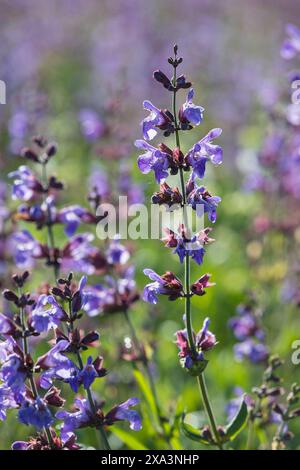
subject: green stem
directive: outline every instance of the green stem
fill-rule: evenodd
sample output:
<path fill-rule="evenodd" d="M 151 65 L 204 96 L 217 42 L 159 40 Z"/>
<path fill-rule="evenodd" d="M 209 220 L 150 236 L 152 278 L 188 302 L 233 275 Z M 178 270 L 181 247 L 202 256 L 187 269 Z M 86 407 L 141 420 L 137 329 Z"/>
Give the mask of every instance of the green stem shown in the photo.
<path fill-rule="evenodd" d="M 52 254 L 54 254 L 55 246 L 55 242 L 52 223 L 51 220 L 51 213 L 50 209 L 47 205 L 47 220 L 46 222 L 48 238 L 48 245 Z M 44 186 L 47 187 L 48 183 L 47 172 L 47 162 L 46 162 L 42 164 L 42 178 Z M 52 264 L 53 264 L 54 277 L 55 285 L 57 282 L 58 277 L 59 279 L 59 270 L 60 272 L 59 266 L 53 256 Z M 46 202 L 45 197 L 44 199 L 44 204 L 48 204 Z"/>
<path fill-rule="evenodd" d="M 185 314 L 187 333 L 189 346 L 193 357 L 195 357 L 197 353 L 194 338 L 192 322 L 191 306 L 190 297 L 191 299 L 190 284 L 190 257 L 188 251 L 186 251 L 185 258 Z M 205 411 L 209 420 L 213 435 L 216 443 L 219 449 L 222 450 L 222 444 L 210 402 L 205 382 L 204 374 L 202 373 L 197 378 L 202 399 Z M 181 166 L 179 169 L 182 198 L 183 219 L 186 231 L 188 230 L 186 208 L 187 204 L 187 200 L 184 176 L 183 168 Z M 178 123 L 177 119 L 176 100 L 176 88 L 174 89 L 172 103 L 175 131 L 175 141 L 178 148 L 180 151 L 180 143 Z M 174 66 L 173 85 L 175 88 L 176 84 L 176 66 Z M 175 58 L 176 60 L 176 53 Z"/>
<path fill-rule="evenodd" d="M 221 443 L 219 432 L 218 432 L 213 412 L 211 407 L 207 389 L 204 376 L 204 372 L 197 377 L 199 388 L 201 392 L 202 397 L 205 410 L 210 423 L 213 435 L 216 443 L 219 449 L 222 450 L 222 441 Z"/>

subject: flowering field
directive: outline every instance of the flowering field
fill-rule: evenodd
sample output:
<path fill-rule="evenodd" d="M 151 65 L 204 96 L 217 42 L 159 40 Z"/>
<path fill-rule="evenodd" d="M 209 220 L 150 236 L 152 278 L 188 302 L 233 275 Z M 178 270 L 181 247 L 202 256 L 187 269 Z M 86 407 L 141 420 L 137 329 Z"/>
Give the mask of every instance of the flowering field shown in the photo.
<path fill-rule="evenodd" d="M 0 41 L 0 400 L 0 450 L 292 450 L 300 448 L 300 68 L 300 12 L 297 0 L 271 1 L 159 0 L 100 1 L 94 0 L 2 1 Z"/>

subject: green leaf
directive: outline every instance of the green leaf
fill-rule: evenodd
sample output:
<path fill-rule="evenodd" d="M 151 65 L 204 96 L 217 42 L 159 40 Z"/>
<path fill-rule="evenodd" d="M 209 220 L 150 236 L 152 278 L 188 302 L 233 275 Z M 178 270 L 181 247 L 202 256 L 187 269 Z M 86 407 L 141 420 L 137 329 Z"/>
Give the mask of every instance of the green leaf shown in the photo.
<path fill-rule="evenodd" d="M 138 385 L 146 400 L 153 415 L 157 420 L 158 423 L 159 421 L 159 416 L 158 416 L 154 398 L 151 389 L 144 376 L 140 371 L 136 369 L 133 373 L 134 375 Z"/>
<path fill-rule="evenodd" d="M 111 430 L 121 441 L 125 443 L 130 450 L 150 450 L 142 443 L 130 432 L 124 430 L 120 428 L 113 427 Z"/>
<path fill-rule="evenodd" d="M 226 426 L 225 431 L 225 440 L 229 440 L 230 441 L 234 440 L 237 435 L 242 431 L 246 424 L 248 416 L 248 409 L 245 400 L 244 395 L 243 397 L 239 409 L 234 417 L 228 425 Z"/>
<path fill-rule="evenodd" d="M 194 441 L 207 445 L 211 445 L 211 442 L 203 437 L 201 431 L 195 428 L 191 425 L 185 422 L 185 414 L 182 415 L 181 424 L 181 429 L 183 432 L 185 436 Z"/>

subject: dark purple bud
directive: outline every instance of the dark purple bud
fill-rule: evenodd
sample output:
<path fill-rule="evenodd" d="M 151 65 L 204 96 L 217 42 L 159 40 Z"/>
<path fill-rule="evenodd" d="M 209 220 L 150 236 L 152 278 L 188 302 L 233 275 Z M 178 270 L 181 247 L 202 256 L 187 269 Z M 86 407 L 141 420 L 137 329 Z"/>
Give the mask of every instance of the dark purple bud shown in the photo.
<path fill-rule="evenodd" d="M 61 396 L 61 392 L 58 388 L 54 387 L 52 387 L 46 394 L 44 397 L 45 402 L 51 406 L 57 407 L 61 407 L 64 405 L 65 401 Z"/>
<path fill-rule="evenodd" d="M 52 143 L 48 145 L 46 149 L 46 153 L 49 158 L 53 157 L 57 152 L 57 145 L 53 143 Z"/>
<path fill-rule="evenodd" d="M 300 408 L 298 408 L 294 409 L 289 415 L 289 418 L 292 419 L 297 417 L 300 416 Z"/>
<path fill-rule="evenodd" d="M 174 88 L 169 78 L 160 70 L 156 70 L 153 74 L 154 79 L 163 85 L 164 87 L 165 88 L 170 91 L 174 91 Z"/>
<path fill-rule="evenodd" d="M 34 136 L 32 139 L 32 140 L 38 147 L 43 148 L 47 145 L 47 141 L 46 138 L 40 135 L 38 136 Z"/>
<path fill-rule="evenodd" d="M 27 159 L 35 162 L 39 162 L 39 160 L 38 156 L 32 149 L 28 148 L 23 148 L 21 151 L 21 156 Z"/>
<path fill-rule="evenodd" d="M 2 294 L 5 299 L 11 302 L 19 303 L 18 302 L 19 298 L 18 297 L 13 291 L 7 289 L 5 290 L 4 290 Z"/>
<path fill-rule="evenodd" d="M 82 339 L 81 343 L 87 346 L 96 341 L 99 339 L 99 333 L 95 331 L 91 331 Z"/>
<path fill-rule="evenodd" d="M 81 309 L 82 305 L 82 296 L 80 291 L 76 291 L 74 295 L 73 294 L 72 303 L 72 310 L 75 314 L 76 313 Z"/>
<path fill-rule="evenodd" d="M 63 299 L 65 299 L 65 296 L 63 291 L 57 287 L 53 287 L 51 291 L 53 295 L 54 295 Z"/>

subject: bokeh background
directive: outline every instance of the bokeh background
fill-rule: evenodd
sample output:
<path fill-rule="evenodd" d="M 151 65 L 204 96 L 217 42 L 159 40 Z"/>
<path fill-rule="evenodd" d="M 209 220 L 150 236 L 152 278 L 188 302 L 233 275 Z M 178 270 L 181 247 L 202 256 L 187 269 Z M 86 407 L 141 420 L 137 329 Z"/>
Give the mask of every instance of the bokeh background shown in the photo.
<path fill-rule="evenodd" d="M 175 41 L 184 60 L 181 70 L 193 83 L 197 102 L 205 108 L 204 123 L 182 141 L 185 150 L 212 127 L 222 127 L 223 133 L 220 142 L 224 150 L 224 165 L 208 171 L 207 185 L 212 193 L 223 197 L 213 235 L 217 242 L 208 248 L 204 266 L 193 268 L 192 278 L 209 271 L 217 285 L 202 298 L 193 298 L 192 304 L 195 327 L 200 327 L 204 316 L 210 316 L 212 328 L 220 344 L 210 353 L 207 380 L 219 423 L 226 420 L 225 406 L 237 386 L 248 392 L 261 382 L 263 366 L 236 360 L 233 350 L 236 341 L 228 322 L 239 304 L 254 295 L 261 313 L 268 347 L 272 353 L 279 353 L 285 361 L 283 375 L 288 384 L 300 376 L 299 367 L 291 363 L 292 343 L 300 337 L 298 261 L 300 237 L 297 185 L 297 178 L 291 182 L 294 190 L 288 196 L 277 189 L 271 191 L 248 178 L 259 174 L 261 163 L 259 157 L 271 128 L 278 125 L 273 113 L 283 114 L 290 101 L 289 73 L 296 65 L 284 61 L 280 54 L 286 24 L 300 17 L 298 0 L 209 1 L 203 0 L 160 1 L 132 0 L 59 0 L 50 2 L 34 0 L 1 0 L 0 77 L 7 85 L 7 105 L 0 105 L 0 162 L 1 184 L 7 183 L 7 173 L 22 163 L 18 153 L 34 134 L 43 133 L 58 142 L 59 152 L 50 169 L 67 183 L 63 202 L 86 204 L 86 195 L 94 180 L 101 181 L 104 195 L 129 193 L 133 201 L 145 200 L 148 204 L 156 187 L 151 176 L 141 176 L 136 165 L 137 152 L 132 143 L 141 136 L 139 124 L 144 115 L 142 100 L 149 99 L 162 108 L 170 106 L 168 93 L 151 79 L 154 68 L 169 71 L 167 61 Z M 153 368 L 162 406 L 166 415 L 175 407 L 179 395 L 188 411 L 200 409 L 200 400 L 196 386 L 179 366 L 173 332 L 182 327 L 183 303 L 161 299 L 156 307 L 139 302 L 133 306 L 132 319 L 142 338 L 153 345 Z M 98 393 L 109 401 L 125 398 L 136 389 L 130 366 L 118 360 L 119 347 L 127 328 L 118 314 L 103 318 L 95 317 L 92 322 L 102 331 L 102 350 L 109 373 L 107 380 L 98 385 Z M 182 276 L 183 268 L 159 240 L 128 241 L 140 291 L 147 281 L 142 271 L 148 266 L 160 273 L 170 269 Z M 12 440 L 26 436 L 27 432 L 12 413 L 0 437 L 1 449 L 9 448 Z M 7 250 L 1 248 L 1 286 L 6 286 L 13 267 Z M 31 283 L 34 288 L 49 275 L 42 266 L 35 270 Z M 139 438 L 149 449 L 152 445 L 145 426 Z M 293 449 L 300 443 L 299 425 L 294 424 Z M 13 208 L 9 198 L 9 186 L 4 187 L 2 198 Z M 95 445 L 93 432 L 88 439 L 90 446 Z M 8 226 L 0 226 L 3 240 Z M 279 225 L 282 220 L 290 222 L 291 227 Z M 56 235 L 58 241 L 63 235 L 58 228 Z M 114 446 L 123 446 L 116 436 Z M 295 177 L 300 168 L 292 170 Z"/>

